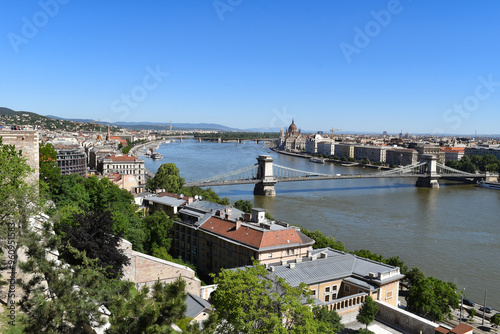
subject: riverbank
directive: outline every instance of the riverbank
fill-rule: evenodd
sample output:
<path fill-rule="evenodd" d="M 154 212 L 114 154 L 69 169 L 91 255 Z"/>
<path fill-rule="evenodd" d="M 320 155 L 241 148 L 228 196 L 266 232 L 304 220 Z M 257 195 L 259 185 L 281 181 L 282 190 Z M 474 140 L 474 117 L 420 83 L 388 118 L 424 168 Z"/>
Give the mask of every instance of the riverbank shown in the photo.
<path fill-rule="evenodd" d="M 348 162 L 340 160 L 336 160 L 332 158 L 326 158 L 325 162 L 333 163 L 340 165 L 344 167 L 351 167 L 370 168 L 380 170 L 389 170 L 394 168 L 386 166 L 382 166 L 371 164 L 364 164 L 356 162 Z M 305 152 L 292 152 L 280 150 L 270 147 L 271 150 L 277 153 L 295 157 L 310 159 L 315 157 L 317 157 L 313 155 Z"/>

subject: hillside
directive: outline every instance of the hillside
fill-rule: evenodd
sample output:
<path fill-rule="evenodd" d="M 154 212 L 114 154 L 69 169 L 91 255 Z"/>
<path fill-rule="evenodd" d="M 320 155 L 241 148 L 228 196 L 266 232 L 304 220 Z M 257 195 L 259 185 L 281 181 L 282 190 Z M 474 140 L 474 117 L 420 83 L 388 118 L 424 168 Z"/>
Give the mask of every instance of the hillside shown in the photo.
<path fill-rule="evenodd" d="M 77 131 L 84 131 L 99 130 L 98 126 L 94 124 L 60 119 L 56 119 L 30 112 L 24 111 L 15 111 L 11 109 L 3 107 L 0 107 L 0 125 L 5 127 L 12 126 L 25 126 L 23 125 L 37 126 L 42 129 L 53 130 L 63 130 L 72 132 Z M 106 131 L 106 127 L 102 125 L 99 131 Z"/>

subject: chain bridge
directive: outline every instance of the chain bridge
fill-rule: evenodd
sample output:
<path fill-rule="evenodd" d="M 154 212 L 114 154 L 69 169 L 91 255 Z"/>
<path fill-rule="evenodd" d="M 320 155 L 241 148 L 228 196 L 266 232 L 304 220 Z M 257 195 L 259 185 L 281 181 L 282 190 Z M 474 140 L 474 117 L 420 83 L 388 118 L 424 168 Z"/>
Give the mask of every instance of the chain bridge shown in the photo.
<path fill-rule="evenodd" d="M 422 161 L 414 164 L 386 171 L 363 174 L 323 174 L 299 170 L 275 164 L 273 164 L 274 159 L 268 155 L 260 155 L 257 159 L 258 163 L 231 172 L 200 180 L 185 183 L 186 186 L 201 186 L 199 187 L 245 184 L 255 184 L 254 195 L 275 196 L 275 184 L 279 182 L 288 182 L 322 180 L 341 179 L 395 178 L 417 178 L 416 186 L 423 187 L 439 188 L 438 179 L 443 177 L 452 178 L 484 179 L 486 175 L 468 173 L 448 167 L 438 162 L 436 157 L 432 155 L 422 155 Z"/>

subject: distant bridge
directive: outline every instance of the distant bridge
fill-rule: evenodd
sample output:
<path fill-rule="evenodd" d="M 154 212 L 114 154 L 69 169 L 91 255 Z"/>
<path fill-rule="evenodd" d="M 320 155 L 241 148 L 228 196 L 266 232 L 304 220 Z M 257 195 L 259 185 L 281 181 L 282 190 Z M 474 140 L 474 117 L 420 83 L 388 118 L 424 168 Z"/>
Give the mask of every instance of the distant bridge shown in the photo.
<path fill-rule="evenodd" d="M 206 141 L 222 143 L 227 142 L 234 142 L 241 143 L 245 141 L 252 141 L 256 143 L 270 141 L 275 141 L 279 139 L 277 138 L 228 138 L 216 137 L 218 138 L 210 137 L 196 137 L 196 138 L 199 142 Z"/>
<path fill-rule="evenodd" d="M 185 186 L 198 186 L 202 187 L 244 184 L 255 184 L 254 195 L 275 196 L 276 194 L 274 185 L 279 182 L 311 181 L 318 180 L 343 179 L 395 178 L 417 178 L 416 186 L 423 187 L 439 188 L 438 179 L 444 177 L 451 178 L 472 178 L 476 180 L 485 179 L 486 175 L 469 173 L 454 169 L 437 162 L 437 157 L 430 155 L 422 155 L 423 161 L 410 165 L 387 171 L 364 174 L 326 174 L 304 171 L 273 164 L 274 159 L 268 155 L 260 155 L 257 159 L 258 163 L 228 173 L 197 181 L 187 182 Z"/>

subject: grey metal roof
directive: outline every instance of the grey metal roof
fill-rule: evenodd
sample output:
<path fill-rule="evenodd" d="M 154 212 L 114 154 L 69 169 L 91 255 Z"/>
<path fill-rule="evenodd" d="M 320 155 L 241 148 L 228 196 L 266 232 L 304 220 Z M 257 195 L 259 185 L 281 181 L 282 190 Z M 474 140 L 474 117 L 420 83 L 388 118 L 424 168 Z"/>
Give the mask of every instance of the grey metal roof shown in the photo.
<path fill-rule="evenodd" d="M 185 314 L 187 317 L 194 318 L 197 316 L 206 309 L 211 309 L 211 304 L 207 301 L 190 293 L 188 293 L 188 295 L 186 299 L 186 303 L 187 309 Z"/>
<path fill-rule="evenodd" d="M 328 248 L 324 248 L 311 251 L 312 258 L 304 258 L 302 262 L 294 263 L 294 268 L 290 268 L 289 264 L 274 266 L 274 274 L 283 278 L 286 282 L 292 286 L 297 286 L 302 282 L 310 285 L 316 283 L 351 277 L 358 285 L 364 284 L 362 278 L 373 283 L 382 283 L 393 280 L 402 278 L 403 275 L 396 274 L 398 268 L 362 258 L 346 253 Z M 393 272 L 395 273 L 386 279 L 380 280 L 377 273 L 388 273 Z M 369 278 L 369 273 L 375 273 L 376 278 Z M 323 253 L 325 257 L 320 257 Z"/>
<path fill-rule="evenodd" d="M 154 196 L 148 196 L 150 197 L 146 197 L 143 199 L 151 202 L 174 207 L 178 207 L 186 203 L 186 201 L 181 199 L 177 199 L 169 196 L 158 197 Z"/>
<path fill-rule="evenodd" d="M 370 290 L 370 291 L 375 290 L 378 288 L 377 286 L 369 283 L 365 281 L 353 277 L 349 277 L 344 280 L 344 281 L 348 282 L 357 286 Z"/>

